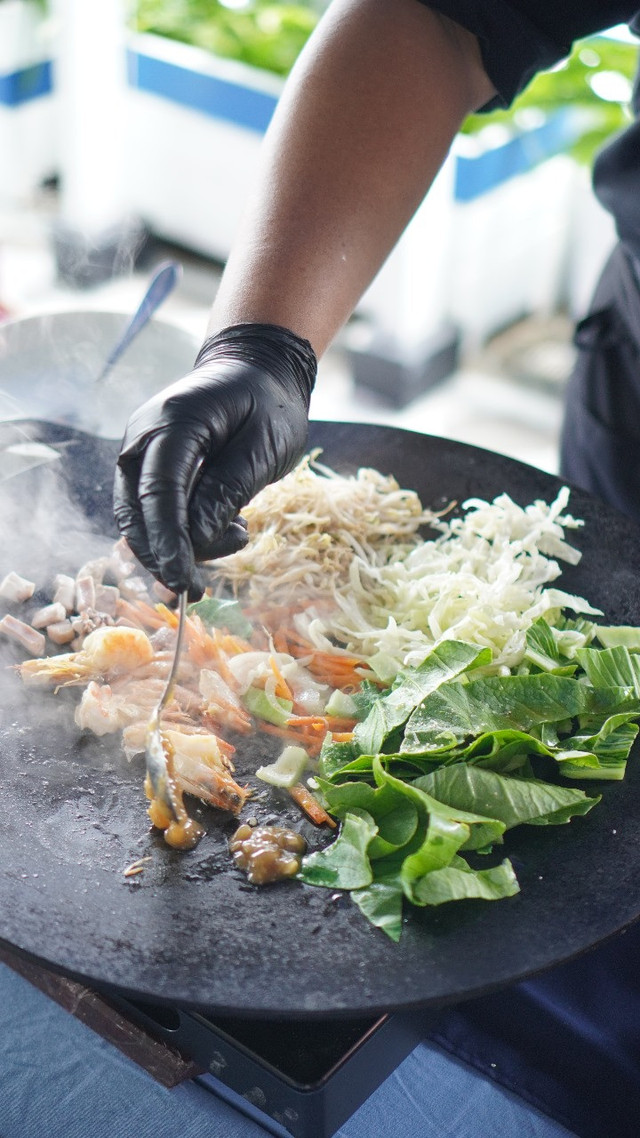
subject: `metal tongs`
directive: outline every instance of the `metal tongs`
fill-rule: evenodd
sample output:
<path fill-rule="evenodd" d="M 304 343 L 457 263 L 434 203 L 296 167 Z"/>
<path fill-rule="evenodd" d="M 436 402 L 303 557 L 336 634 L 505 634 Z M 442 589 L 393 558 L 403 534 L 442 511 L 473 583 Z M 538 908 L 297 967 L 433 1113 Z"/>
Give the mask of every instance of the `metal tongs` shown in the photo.
<path fill-rule="evenodd" d="M 172 696 L 180 660 L 186 620 L 187 592 L 179 594 L 177 634 L 172 662 L 166 684 L 159 701 L 151 715 L 146 729 L 145 748 L 146 769 L 148 778 L 148 793 L 154 805 L 164 809 L 167 819 L 165 838 L 169 844 L 184 847 L 195 845 L 203 831 L 188 815 L 177 787 L 173 771 L 172 755 L 163 737 L 161 727 L 161 715 Z"/>

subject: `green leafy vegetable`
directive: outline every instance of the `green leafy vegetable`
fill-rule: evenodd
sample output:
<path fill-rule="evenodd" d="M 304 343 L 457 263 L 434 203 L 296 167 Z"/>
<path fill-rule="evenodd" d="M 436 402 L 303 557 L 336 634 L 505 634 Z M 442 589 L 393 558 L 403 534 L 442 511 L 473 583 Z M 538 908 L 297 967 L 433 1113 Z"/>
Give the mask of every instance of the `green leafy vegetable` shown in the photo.
<path fill-rule="evenodd" d="M 631 651 L 640 651 L 640 628 L 627 626 L 597 626 L 596 634 L 599 642 L 605 647 L 614 647 L 618 645 L 624 645 Z"/>
<path fill-rule="evenodd" d="M 400 672 L 389 692 L 377 699 L 365 720 L 356 726 L 353 740 L 363 753 L 375 754 L 382 749 L 385 742 L 395 729 L 403 725 L 414 710 L 428 695 L 442 684 L 470 668 L 491 662 L 491 650 L 456 641 L 446 641 L 431 652 L 420 667 Z"/>
<path fill-rule="evenodd" d="M 626 642 L 596 649 L 599 628 L 590 621 L 556 615 L 553 625 L 543 617 L 529 627 L 522 663 L 509 674 L 489 675 L 491 660 L 486 650 L 454 640 L 440 643 L 417 668 L 401 670 L 386 693 L 366 692 L 366 716 L 355 728 L 351 743 L 324 742 L 319 761 L 318 790 L 327 809 L 343 823 L 335 843 L 304 860 L 300 877 L 309 883 L 347 889 L 365 917 L 395 941 L 401 936 L 403 900 L 419 907 L 462 899 L 497 900 L 515 895 L 520 887 L 509 859 L 481 869 L 468 861 L 468 854 L 487 854 L 502 843 L 505 831 L 520 825 L 551 826 L 566 824 L 591 812 L 602 796 L 536 775 L 536 763 L 553 761 L 559 776 L 605 781 L 622 778 L 637 731 L 640 712 L 640 655 L 633 655 Z"/>
<path fill-rule="evenodd" d="M 401 750 L 405 752 L 446 749 L 469 736 L 492 730 L 526 730 L 545 722 L 557 722 L 580 714 L 587 709 L 589 690 L 571 677 L 558 677 L 547 673 L 534 676 L 516 675 L 488 677 L 466 683 L 455 682 L 444 685 L 425 700 L 408 721 Z"/>
<path fill-rule="evenodd" d="M 338 817 L 343 818 L 351 811 L 365 811 L 376 820 L 377 834 L 372 841 L 368 851 L 371 858 L 386 856 L 405 846 L 413 837 L 417 829 L 419 817 L 418 807 L 402 785 L 398 786 L 386 777 L 380 786 L 375 787 L 363 782 L 348 783 L 335 786 L 318 779 L 319 786 L 324 792 L 324 798 L 328 808 Z"/>
<path fill-rule="evenodd" d="M 622 713 L 606 717 L 597 733 L 588 735 L 574 735 L 564 743 L 565 749 L 555 752 L 555 759 L 562 764 L 562 772 L 566 777 L 581 778 L 596 778 L 610 780 L 623 780 L 626 770 L 626 761 L 638 731 L 638 725 L 632 721 L 632 713 Z"/>
<path fill-rule="evenodd" d="M 206 626 L 225 628 L 231 633 L 243 637 L 249 637 L 252 631 L 252 626 L 244 614 L 238 602 L 233 600 L 206 596 L 200 601 L 188 606 L 188 613 L 198 615 Z"/>
<path fill-rule="evenodd" d="M 460 857 L 454 863 L 423 878 L 414 891 L 414 904 L 423 905 L 436 905 L 455 900 L 471 899 L 498 900 L 515 895 L 519 892 L 519 885 L 510 861 L 506 859 L 496 867 L 480 870 L 472 869 Z"/>
<path fill-rule="evenodd" d="M 567 822 L 573 816 L 586 814 L 600 800 L 600 796 L 588 798 L 583 791 L 534 779 L 523 779 L 503 776 L 492 771 L 461 763 L 448 767 L 442 767 L 420 779 L 414 784 L 449 806 L 478 811 L 503 822 L 506 829 L 522 824 L 555 825 Z"/>
<path fill-rule="evenodd" d="M 616 646 L 599 649 L 586 648 L 577 651 L 576 656 L 590 684 L 597 688 L 629 688 L 629 695 L 640 699 L 640 657 L 631 654 L 627 647 L 621 644 Z"/>
<path fill-rule="evenodd" d="M 345 817 L 340 833 L 334 842 L 326 849 L 314 852 L 304 859 L 299 877 L 307 883 L 331 888 L 358 889 L 371 884 L 373 877 L 370 861 L 367 855 L 368 845 L 377 833 L 377 827 L 374 821 L 366 811 L 348 813 Z"/>
<path fill-rule="evenodd" d="M 391 877 L 386 880 L 381 879 L 362 889 L 354 890 L 351 896 L 354 902 L 371 924 L 385 932 L 388 937 L 397 943 L 400 939 L 402 930 L 402 913 L 404 896 L 401 884 L 397 878 Z"/>

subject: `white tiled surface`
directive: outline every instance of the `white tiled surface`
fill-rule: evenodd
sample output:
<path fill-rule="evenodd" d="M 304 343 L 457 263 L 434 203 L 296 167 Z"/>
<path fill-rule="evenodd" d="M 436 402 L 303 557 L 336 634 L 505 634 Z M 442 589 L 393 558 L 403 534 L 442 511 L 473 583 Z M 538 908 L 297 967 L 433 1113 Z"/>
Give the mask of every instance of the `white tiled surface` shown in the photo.
<path fill-rule="evenodd" d="M 561 401 L 557 394 L 558 386 L 526 383 L 509 373 L 509 364 L 496 348 L 486 350 L 475 360 L 464 360 L 460 370 L 402 410 L 392 408 L 368 389 L 355 389 L 338 343 L 322 359 L 312 406 L 313 418 L 382 423 L 448 437 L 509 455 L 553 473 L 557 468 L 557 447 L 561 418 Z M 57 282 L 50 238 L 51 224 L 55 214 L 55 197 L 44 194 L 28 209 L 0 211 L 0 302 L 13 317 L 70 309 L 119 311 L 133 314 L 155 265 L 170 254 L 184 265 L 181 282 L 159 311 L 158 316 L 189 331 L 197 341 L 204 335 L 208 314 L 219 280 L 219 267 L 183 251 L 157 249 L 148 253 L 143 268 L 99 286 L 79 291 Z M 533 357 L 536 351 L 547 370 L 553 372 L 554 361 L 544 357 L 551 352 L 560 350 L 559 371 L 568 366 L 567 345 L 545 344 L 544 321 L 540 322 L 539 344 L 528 345 Z"/>

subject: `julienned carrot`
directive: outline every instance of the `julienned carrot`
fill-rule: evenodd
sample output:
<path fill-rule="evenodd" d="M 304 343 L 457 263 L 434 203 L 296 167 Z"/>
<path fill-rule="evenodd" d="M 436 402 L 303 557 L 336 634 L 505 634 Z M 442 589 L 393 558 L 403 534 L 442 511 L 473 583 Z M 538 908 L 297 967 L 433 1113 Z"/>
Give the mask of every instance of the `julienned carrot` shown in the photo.
<path fill-rule="evenodd" d="M 282 653 L 293 654 L 289 652 L 288 643 L 286 635 L 280 631 L 274 633 L 272 638 L 274 647 L 278 652 Z"/>
<path fill-rule="evenodd" d="M 319 825 L 326 824 L 332 828 L 336 828 L 337 823 L 328 813 L 307 787 L 300 783 L 288 789 L 291 796 L 313 822 Z"/>
<path fill-rule="evenodd" d="M 325 666 L 319 667 L 310 662 L 307 666 L 309 671 L 316 680 L 329 684 L 332 688 L 347 692 L 351 692 L 357 689 L 360 685 L 364 677 L 356 673 L 350 674 L 343 671 L 333 671 Z"/>
<path fill-rule="evenodd" d="M 276 726 L 267 722 L 261 721 L 260 726 L 260 730 L 268 734 L 274 735 L 286 741 L 296 743 L 304 748 L 311 757 L 317 757 L 321 749 L 324 738 L 324 735 L 317 734 L 312 732 L 307 729 L 299 729 Z"/>
<path fill-rule="evenodd" d="M 299 639 L 296 645 L 289 643 L 289 651 L 291 655 L 303 660 L 306 667 L 316 679 L 342 691 L 358 689 L 365 678 L 375 683 L 379 682 L 366 664 L 359 656 L 350 656 L 338 651 L 330 652 L 316 648 L 309 644 L 302 645 Z"/>
<path fill-rule="evenodd" d="M 260 721 L 259 727 L 261 731 L 264 731 L 265 733 L 275 735 L 281 738 L 290 739 L 297 736 L 293 729 L 272 724 L 266 721 Z"/>
<path fill-rule="evenodd" d="M 139 598 L 133 602 L 134 607 L 138 609 L 143 619 L 151 628 L 172 627 L 177 627 L 177 615 L 171 612 L 166 605 L 161 604 L 152 606 L 143 600 Z"/>
<path fill-rule="evenodd" d="M 269 658 L 270 665 L 276 679 L 276 683 L 275 694 L 280 698 L 293 702 L 293 696 L 291 690 L 284 677 L 273 654 L 271 654 Z"/>
<path fill-rule="evenodd" d="M 123 598 L 119 598 L 117 602 L 116 612 L 116 616 L 127 621 L 130 625 L 142 630 L 144 630 L 144 624 L 139 612 L 137 612 L 133 604 Z"/>
<path fill-rule="evenodd" d="M 358 687 L 364 677 L 358 669 L 367 669 L 364 661 L 358 657 L 348 654 L 317 649 L 292 628 L 278 630 L 274 635 L 273 642 L 277 651 L 285 652 L 297 658 L 304 658 L 308 669 L 317 678 L 329 683 L 334 687 L 343 689 L 349 686 Z"/>
<path fill-rule="evenodd" d="M 358 666 L 362 666 L 363 661 L 358 657 L 343 654 L 338 652 L 332 653 L 325 650 L 314 650 L 314 657 L 317 661 L 326 662 L 332 666 L 337 667 L 344 667 L 348 669 Z"/>
<path fill-rule="evenodd" d="M 236 690 L 236 679 L 228 666 L 226 654 L 215 629 L 209 634 L 199 615 L 195 614 L 187 618 L 187 635 L 190 656 L 194 663 L 200 666 L 213 665 L 221 677 L 230 686 L 232 690 Z"/>
<path fill-rule="evenodd" d="M 237 635 L 226 633 L 221 633 L 218 638 L 220 645 L 224 652 L 230 655 L 234 655 L 253 650 L 253 646 L 245 639 Z"/>
<path fill-rule="evenodd" d="M 137 627 L 155 630 L 165 626 L 165 622 L 160 617 L 151 606 L 147 605 L 140 601 L 132 602 L 128 601 L 123 598 L 119 598 L 117 604 L 116 612 L 118 616 L 121 616 L 135 623 Z"/>
<path fill-rule="evenodd" d="M 324 726 L 315 727 L 311 725 L 306 725 L 298 726 L 285 724 L 281 726 L 268 723 L 264 721 L 260 721 L 260 728 L 272 733 L 280 733 L 283 737 L 322 742 L 327 731 Z"/>
<path fill-rule="evenodd" d="M 160 602 L 154 606 L 155 610 L 163 619 L 166 624 L 173 628 L 177 628 L 178 624 L 178 616 L 177 612 L 170 610 L 165 604 Z"/>
<path fill-rule="evenodd" d="M 288 725 L 295 726 L 311 725 L 315 726 L 320 725 L 324 731 L 328 730 L 332 732 L 339 731 L 352 731 L 358 721 L 352 717 L 343 717 L 326 715 L 304 716 L 293 715 L 287 721 Z"/>
<path fill-rule="evenodd" d="M 309 670 L 319 678 L 326 677 L 334 686 L 342 688 L 348 684 L 359 685 L 363 678 L 362 670 L 368 671 L 364 662 L 360 658 L 343 656 L 322 651 L 316 651 L 310 658 L 308 665 Z"/>
<path fill-rule="evenodd" d="M 316 715 L 293 715 L 287 720 L 287 724 L 293 726 L 315 726 L 320 725 L 326 729 L 326 718 L 319 714 Z"/>
<path fill-rule="evenodd" d="M 278 651 L 285 651 L 292 656 L 296 658 L 310 656 L 315 650 L 312 644 L 305 640 L 291 628 L 282 629 L 276 634 L 278 645 L 283 647 L 278 647 Z M 274 636 L 274 644 L 276 643 Z"/>

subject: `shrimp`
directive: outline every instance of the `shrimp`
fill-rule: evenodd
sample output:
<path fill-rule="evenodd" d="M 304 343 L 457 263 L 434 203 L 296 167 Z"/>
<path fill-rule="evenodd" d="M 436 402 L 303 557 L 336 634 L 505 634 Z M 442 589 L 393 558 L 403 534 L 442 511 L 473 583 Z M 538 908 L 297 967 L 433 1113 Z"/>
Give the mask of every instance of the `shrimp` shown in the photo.
<path fill-rule="evenodd" d="M 62 686 L 79 685 L 103 677 L 113 677 L 132 671 L 151 662 L 154 654 L 150 640 L 142 630 L 116 626 L 105 626 L 96 629 L 85 638 L 82 648 L 78 651 L 25 661 L 17 668 L 25 684 L 32 685 Z"/>
<path fill-rule="evenodd" d="M 77 726 L 84 730 L 88 730 L 99 736 L 121 730 L 133 723 L 144 722 L 149 716 L 162 691 L 163 681 L 159 680 L 150 684 L 130 683 L 124 686 L 101 684 L 92 680 L 83 692 L 74 716 Z"/>
<path fill-rule="evenodd" d="M 237 815 L 250 793 L 250 789 L 239 787 L 230 773 L 231 765 L 225 752 L 227 746 L 215 734 L 192 733 L 163 728 L 163 737 L 172 753 L 173 772 L 179 791 L 190 794 L 213 806 Z M 144 751 L 145 741 L 145 728 L 137 723 L 123 730 L 123 742 L 126 752 L 130 755 Z"/>
<path fill-rule="evenodd" d="M 99 736 L 117 731 L 134 724 L 146 725 L 164 690 L 164 679 L 162 675 L 154 676 L 140 675 L 136 672 L 135 677 L 127 676 L 118 677 L 110 684 L 101 684 L 92 680 L 87 686 L 75 711 L 75 722 L 82 730 L 88 730 Z M 185 730 L 202 728 L 192 716 L 193 711 L 198 712 L 203 701 L 197 694 L 177 684 L 172 699 L 164 712 L 165 718 Z M 146 667 L 138 671 L 148 672 Z"/>
<path fill-rule="evenodd" d="M 115 732 L 120 730 L 131 722 L 130 705 L 125 696 L 114 693 L 110 685 L 101 685 L 92 680 L 83 693 L 80 703 L 76 709 L 74 717 L 78 727 L 84 730 L 89 730 L 98 736 Z M 137 718 L 138 707 L 133 709 Z"/>
<path fill-rule="evenodd" d="M 221 809 L 238 814 L 250 792 L 248 788 L 241 788 L 229 774 L 216 735 L 190 735 L 168 729 L 165 733 L 173 750 L 175 776 L 181 789 Z"/>
<path fill-rule="evenodd" d="M 199 689 L 205 704 L 203 715 L 214 724 L 245 734 L 251 732 L 253 728 L 252 719 L 243 706 L 239 697 L 219 674 L 209 669 L 202 669 L 199 678 Z"/>

